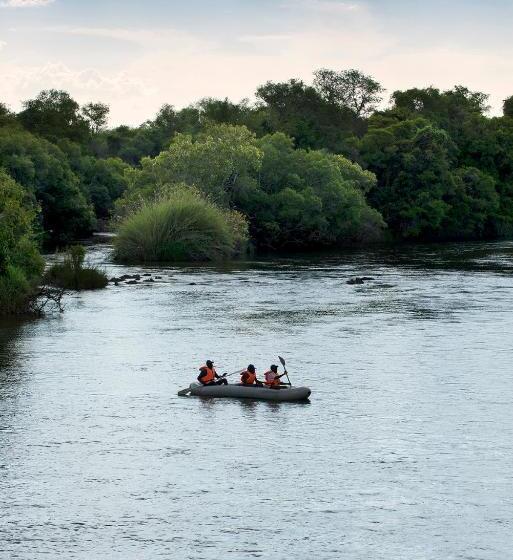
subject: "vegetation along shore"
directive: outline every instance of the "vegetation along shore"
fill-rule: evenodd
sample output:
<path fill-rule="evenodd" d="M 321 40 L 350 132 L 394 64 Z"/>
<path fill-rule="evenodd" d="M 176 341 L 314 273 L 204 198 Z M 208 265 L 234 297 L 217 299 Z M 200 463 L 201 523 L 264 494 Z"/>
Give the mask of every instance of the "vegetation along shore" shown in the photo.
<path fill-rule="evenodd" d="M 125 262 L 229 259 L 251 251 L 301 250 L 398 240 L 433 241 L 507 238 L 513 234 L 513 96 L 504 101 L 502 116 L 489 117 L 486 94 L 458 86 L 444 92 L 433 87 L 392 92 L 388 108 L 381 109 L 386 90 L 372 78 L 356 70 L 336 71 L 322 69 L 314 73 L 311 85 L 295 79 L 282 83 L 268 82 L 257 89 L 255 103 L 207 98 L 180 110 L 165 104 L 154 118 L 138 127 L 107 128 L 109 107 L 99 102 L 81 106 L 64 91 L 48 90 L 25 102 L 21 111 L 15 114 L 0 102 L 0 315 L 26 313 L 43 283 L 43 262 L 39 253 L 42 245 L 65 248 L 109 222 L 117 231 L 115 258 Z M 49 275 L 60 286 L 81 286 L 72 264 L 82 266 L 83 256 L 71 252 L 62 268 Z M 93 287 L 102 287 L 107 281 L 94 273 Z"/>

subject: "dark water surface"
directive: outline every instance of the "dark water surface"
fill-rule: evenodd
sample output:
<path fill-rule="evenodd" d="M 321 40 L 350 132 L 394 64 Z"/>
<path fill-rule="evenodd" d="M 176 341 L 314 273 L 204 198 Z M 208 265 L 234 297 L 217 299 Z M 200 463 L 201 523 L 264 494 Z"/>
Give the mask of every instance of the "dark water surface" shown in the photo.
<path fill-rule="evenodd" d="M 149 268 L 163 279 L 137 286 L 120 286 L 68 298 L 66 314 L 35 322 L 0 325 L 0 558 L 125 559 L 351 559 L 373 560 L 470 559 L 505 560 L 513 556 L 513 243 L 406 248 L 241 264 L 223 268 L 189 267 Z M 288 359 L 292 382 L 312 387 L 311 403 L 299 405 L 177 398 L 177 390 L 187 386 L 205 357 L 215 358 L 221 371 L 233 371 L 253 361 L 261 372 L 279 353 Z M 91 257 L 115 274 L 130 270 L 108 264 L 108 247 L 92 247 Z M 345 281 L 358 274 L 376 278 L 362 286 L 348 286 Z"/>

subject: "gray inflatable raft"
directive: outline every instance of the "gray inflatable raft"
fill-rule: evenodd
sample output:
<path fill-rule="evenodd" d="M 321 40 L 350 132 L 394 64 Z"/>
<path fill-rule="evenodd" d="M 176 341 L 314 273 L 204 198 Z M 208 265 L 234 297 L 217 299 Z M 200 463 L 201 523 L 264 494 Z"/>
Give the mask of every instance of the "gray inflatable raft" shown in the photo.
<path fill-rule="evenodd" d="M 307 387 L 284 387 L 278 390 L 264 387 L 252 386 L 246 386 L 238 384 L 204 386 L 193 382 L 190 386 L 191 394 L 195 396 L 207 397 L 224 398 L 255 399 L 283 402 L 306 401 L 311 394 L 311 390 Z"/>

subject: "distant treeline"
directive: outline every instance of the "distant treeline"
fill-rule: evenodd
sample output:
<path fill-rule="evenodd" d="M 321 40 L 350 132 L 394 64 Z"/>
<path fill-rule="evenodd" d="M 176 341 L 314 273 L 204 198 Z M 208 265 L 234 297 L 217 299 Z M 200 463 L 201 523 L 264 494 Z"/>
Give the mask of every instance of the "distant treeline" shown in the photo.
<path fill-rule="evenodd" d="M 323 69 L 315 72 L 311 85 L 295 79 L 282 83 L 269 82 L 256 90 L 256 103 L 207 98 L 179 111 L 165 104 L 154 118 L 138 127 L 107 128 L 109 106 L 99 103 L 80 105 L 64 91 L 49 90 L 23 103 L 23 110 L 16 114 L 0 104 L 0 277 L 10 265 L 15 235 L 62 246 L 92 232 L 102 222 L 125 215 L 141 204 L 187 188 L 224 212 L 234 212 L 246 222 L 252 245 L 266 250 L 339 246 L 388 238 L 431 241 L 498 238 L 513 235 L 513 96 L 504 101 L 503 117 L 487 117 L 487 95 L 459 86 L 445 92 L 432 87 L 393 92 L 389 109 L 377 110 L 386 94 L 380 83 L 356 70 L 334 71 Z M 10 232 L 5 209 L 23 191 L 25 199 L 19 209 L 34 217 L 33 230 Z"/>

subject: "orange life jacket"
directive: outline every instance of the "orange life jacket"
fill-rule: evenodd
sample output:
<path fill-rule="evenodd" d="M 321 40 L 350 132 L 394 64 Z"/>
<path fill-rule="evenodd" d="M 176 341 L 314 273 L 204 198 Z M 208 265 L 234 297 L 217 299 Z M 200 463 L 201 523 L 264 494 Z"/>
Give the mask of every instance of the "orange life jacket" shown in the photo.
<path fill-rule="evenodd" d="M 256 373 L 253 373 L 247 370 L 245 370 L 241 375 L 241 382 L 244 384 L 254 384 L 256 381 Z"/>
<path fill-rule="evenodd" d="M 208 368 L 207 366 L 203 366 L 199 369 L 203 372 L 204 372 L 206 371 L 206 375 L 201 378 L 202 383 L 206 384 L 210 382 L 215 380 L 215 376 L 216 372 L 214 368 Z"/>
<path fill-rule="evenodd" d="M 273 386 L 277 386 L 281 384 L 280 380 L 278 377 L 274 377 L 272 380 L 268 381 L 268 375 L 272 373 L 276 376 L 279 375 L 269 370 L 264 374 L 266 380 L 265 384 L 272 387 Z"/>

